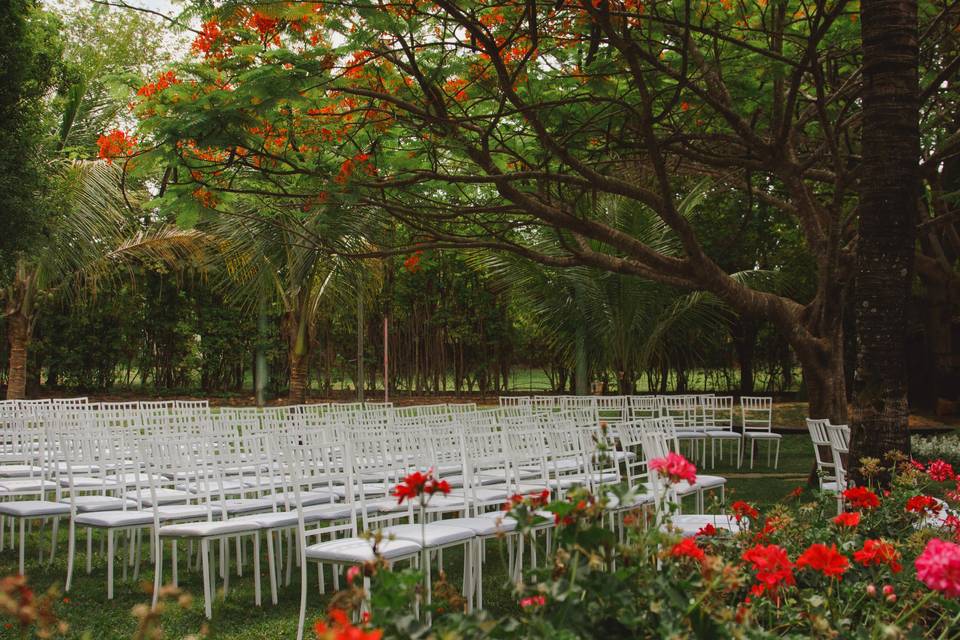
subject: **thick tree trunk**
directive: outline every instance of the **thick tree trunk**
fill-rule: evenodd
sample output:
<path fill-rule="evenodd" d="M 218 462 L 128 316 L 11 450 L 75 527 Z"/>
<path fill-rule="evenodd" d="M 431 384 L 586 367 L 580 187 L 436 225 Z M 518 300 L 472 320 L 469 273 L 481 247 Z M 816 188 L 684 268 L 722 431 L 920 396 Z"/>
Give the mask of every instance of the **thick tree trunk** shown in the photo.
<path fill-rule="evenodd" d="M 754 355 L 757 333 L 757 328 L 753 321 L 741 318 L 733 327 L 733 340 L 740 372 L 740 393 L 746 395 L 751 395 L 754 391 Z"/>
<path fill-rule="evenodd" d="M 918 45 L 917 0 L 864 0 L 861 4 L 861 30 L 863 42 L 863 74 L 862 175 L 854 302 L 857 332 L 857 360 L 850 454 L 852 479 L 860 482 L 858 460 L 866 456 L 882 459 L 889 450 L 909 451 L 906 338 L 915 249 L 920 149 L 918 99 Z"/>
<path fill-rule="evenodd" d="M 845 424 L 847 420 L 847 407 L 843 361 L 842 332 L 830 341 L 834 346 L 828 353 L 814 354 L 805 354 L 799 357 L 801 365 L 804 383 L 807 389 L 809 417 L 816 419 L 828 419 L 835 424 Z"/>
<path fill-rule="evenodd" d="M 6 399 L 26 399 L 27 369 L 28 347 L 29 347 L 31 323 L 29 318 L 19 313 L 15 313 L 7 316 L 7 328 L 9 347 L 8 383 Z"/>

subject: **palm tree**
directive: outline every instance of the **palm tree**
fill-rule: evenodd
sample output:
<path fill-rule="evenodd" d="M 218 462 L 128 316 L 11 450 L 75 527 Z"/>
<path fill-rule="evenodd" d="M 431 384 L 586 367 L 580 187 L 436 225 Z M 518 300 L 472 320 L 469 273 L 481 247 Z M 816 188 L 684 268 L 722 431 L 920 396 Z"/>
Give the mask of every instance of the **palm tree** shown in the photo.
<path fill-rule="evenodd" d="M 218 248 L 208 264 L 221 275 L 219 285 L 245 311 L 258 312 L 266 302 L 278 305 L 282 311 L 281 327 L 287 346 L 289 373 L 288 401 L 295 404 L 305 402 L 308 381 L 308 365 L 318 319 L 334 305 L 355 305 L 375 280 L 376 273 L 360 262 L 339 257 L 366 245 L 367 241 L 356 223 L 361 217 L 355 215 L 345 216 L 333 207 L 305 219 L 300 211 L 278 209 L 265 213 L 262 209 L 269 204 L 261 203 L 259 211 L 245 210 L 222 212 L 197 227 L 212 239 Z"/>
<path fill-rule="evenodd" d="M 46 302 L 78 295 L 93 294 L 108 280 L 117 276 L 135 262 L 159 261 L 182 264 L 184 260 L 196 261 L 205 240 L 197 231 L 184 231 L 164 225 L 143 228 L 127 211 L 137 203 L 121 192 L 122 168 L 99 161 L 58 161 L 52 165 L 57 172 L 55 183 L 61 211 L 49 218 L 45 226 L 45 241 L 42 247 L 18 257 L 11 278 L 0 290 L 10 347 L 7 399 L 18 399 L 26 396 L 28 351 L 37 319 Z"/>

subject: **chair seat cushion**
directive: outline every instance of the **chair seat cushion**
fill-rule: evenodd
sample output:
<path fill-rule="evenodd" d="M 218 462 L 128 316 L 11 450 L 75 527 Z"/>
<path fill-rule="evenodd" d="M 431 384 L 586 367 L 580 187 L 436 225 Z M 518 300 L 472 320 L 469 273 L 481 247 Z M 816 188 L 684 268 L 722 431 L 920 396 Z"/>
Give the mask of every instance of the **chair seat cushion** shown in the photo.
<path fill-rule="evenodd" d="M 44 480 L 40 478 L 13 478 L 0 481 L 0 493 L 37 492 L 43 490 L 52 490 L 56 488 L 56 484 L 52 481 Z"/>
<path fill-rule="evenodd" d="M 384 537 L 394 537 L 398 539 L 412 541 L 423 547 L 435 547 L 471 539 L 475 536 L 473 530 L 468 528 L 448 525 L 444 523 L 428 523 L 424 528 L 419 524 L 394 525 L 381 529 Z"/>
<path fill-rule="evenodd" d="M 453 526 L 471 529 L 476 536 L 489 536 L 501 533 L 507 533 L 515 530 L 518 524 L 516 520 L 500 513 L 501 518 L 479 517 L 447 519 L 442 522 L 446 526 Z"/>
<path fill-rule="evenodd" d="M 256 522 L 259 527 L 264 529 L 281 528 L 296 526 L 298 522 L 297 510 L 293 509 L 289 511 L 275 512 L 239 516 L 236 520 Z M 303 508 L 304 523 L 310 523 L 326 521 L 344 520 L 350 517 L 352 507 L 348 505 L 334 504 L 325 504 Z"/>
<path fill-rule="evenodd" d="M 682 534 L 686 536 L 695 534 L 704 527 L 709 524 L 718 529 L 726 530 L 734 533 L 739 532 L 740 526 L 732 516 L 720 514 L 715 515 L 711 514 L 689 514 L 687 515 L 675 515 L 670 517 L 668 524 L 664 524 L 664 529 L 679 529 Z"/>
<path fill-rule="evenodd" d="M 165 505 L 175 503 L 184 503 L 196 497 L 192 493 L 177 489 L 163 488 L 159 488 L 155 490 L 156 500 L 159 505 Z M 152 497 L 149 488 L 141 488 L 139 492 L 135 491 L 128 491 L 124 496 L 130 499 L 139 500 L 142 505 L 147 506 L 153 506 Z"/>
<path fill-rule="evenodd" d="M 162 505 L 155 508 L 161 521 L 168 520 L 195 519 L 204 518 L 211 512 L 216 517 L 220 512 L 219 506 L 211 505 L 209 511 L 207 505 Z M 149 513 L 155 509 L 150 509 Z"/>
<path fill-rule="evenodd" d="M 746 431 L 743 435 L 745 438 L 778 440 L 782 438 L 781 434 L 771 432 L 761 431 Z"/>
<path fill-rule="evenodd" d="M 470 489 L 463 489 L 452 492 L 450 496 L 467 496 L 470 501 L 491 502 L 506 500 L 510 494 L 505 488 L 493 488 L 485 486 L 483 487 L 477 487 Z"/>
<path fill-rule="evenodd" d="M 216 520 L 176 524 L 161 526 L 158 532 L 161 537 L 205 537 L 226 535 L 248 531 L 254 531 L 260 527 L 254 522 L 241 520 Z"/>
<path fill-rule="evenodd" d="M 714 439 L 741 439 L 741 434 L 733 431 L 723 430 L 710 430 L 705 433 L 709 436 Z"/>
<path fill-rule="evenodd" d="M 647 493 L 642 493 L 634 495 L 631 500 L 625 503 L 621 503 L 621 498 L 612 493 L 607 493 L 607 510 L 630 510 L 648 504 L 654 503 L 654 495 Z"/>
<path fill-rule="evenodd" d="M 696 486 L 703 488 L 711 488 L 725 485 L 727 481 L 726 478 L 719 476 L 704 474 L 696 474 Z"/>
<path fill-rule="evenodd" d="M 838 492 L 838 483 L 835 481 L 829 481 L 825 482 L 822 482 L 820 486 L 821 491 L 826 492 L 830 492 L 834 493 Z"/>
<path fill-rule="evenodd" d="M 214 494 L 219 492 L 230 493 L 239 493 L 248 487 L 241 481 L 229 480 L 213 481 L 201 481 L 203 480 L 184 483 L 179 483 L 175 485 L 176 489 L 188 491 L 192 493 L 207 493 Z"/>
<path fill-rule="evenodd" d="M 594 473 L 589 475 L 583 474 L 578 474 L 556 478 L 551 478 L 548 482 L 552 488 L 567 488 L 579 485 L 586 485 L 590 483 L 599 484 L 618 482 L 619 478 L 616 473 Z"/>
<path fill-rule="evenodd" d="M 104 478 L 85 476 L 72 476 L 74 478 L 60 477 L 60 486 L 64 488 L 70 488 L 76 490 L 84 490 L 105 489 L 103 490 L 118 489 L 118 484 L 114 481 L 108 480 Z"/>
<path fill-rule="evenodd" d="M 238 514 L 249 513 L 257 511 L 268 511 L 272 509 L 274 504 L 274 500 L 269 498 L 241 498 L 237 499 L 227 499 L 223 501 L 215 501 L 211 503 L 220 509 L 226 509 L 227 514 Z"/>
<path fill-rule="evenodd" d="M 148 486 L 151 479 L 151 475 L 141 472 L 124 472 L 126 473 L 114 474 L 109 474 L 105 476 L 106 480 L 126 485 L 127 486 L 134 485 L 139 481 L 148 491 Z"/>
<path fill-rule="evenodd" d="M 90 495 L 83 496 L 74 496 L 73 501 L 76 507 L 78 513 L 83 513 L 100 511 L 119 510 L 123 508 L 125 501 L 127 508 L 136 509 L 136 502 L 132 500 L 126 500 L 112 496 Z M 59 501 L 65 504 L 70 505 L 72 499 L 66 498 Z"/>
<path fill-rule="evenodd" d="M 17 478 L 28 477 L 34 475 L 38 475 L 42 473 L 43 469 L 37 466 L 21 464 L 8 464 L 6 465 L 0 465 L 0 478 Z"/>
<path fill-rule="evenodd" d="M 374 561 L 373 541 L 361 538 L 346 538 L 316 544 L 309 546 L 304 550 L 308 559 L 330 562 L 359 564 Z M 394 539 L 383 539 L 378 546 L 378 552 L 385 560 L 393 560 L 416 555 L 421 551 L 421 546 L 408 540 Z"/>
<path fill-rule="evenodd" d="M 107 528 L 114 528 L 140 526 L 153 524 L 153 516 L 151 512 L 137 511 L 103 511 L 99 512 L 85 513 L 75 517 L 74 521 L 77 525 Z"/>
<path fill-rule="evenodd" d="M 70 510 L 70 506 L 59 502 L 55 502 L 39 500 L 31 500 L 27 501 L 16 501 L 0 502 L 0 514 L 18 517 L 37 517 L 69 514 Z"/>

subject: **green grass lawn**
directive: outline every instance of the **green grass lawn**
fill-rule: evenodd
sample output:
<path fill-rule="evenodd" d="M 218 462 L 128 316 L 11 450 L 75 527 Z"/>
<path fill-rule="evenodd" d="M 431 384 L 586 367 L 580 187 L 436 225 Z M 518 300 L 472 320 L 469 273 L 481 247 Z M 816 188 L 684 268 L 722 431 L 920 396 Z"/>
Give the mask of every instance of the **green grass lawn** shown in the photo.
<path fill-rule="evenodd" d="M 206 624 L 203 614 L 202 587 L 198 572 L 186 571 L 186 552 L 180 552 L 180 586 L 195 597 L 192 605 L 184 609 L 172 604 L 167 607 L 163 622 L 167 638 L 178 638 L 197 633 L 208 623 L 209 638 L 252 640 L 294 637 L 299 605 L 299 571 L 294 569 L 292 586 L 281 588 L 278 606 L 269 605 L 269 582 L 263 577 L 264 607 L 254 607 L 253 583 L 248 562 L 243 578 L 231 577 L 231 590 L 226 598 L 218 597 L 215 603 L 213 620 Z M 116 565 L 115 600 L 106 600 L 106 564 L 101 555 L 95 554 L 92 575 L 85 574 L 85 545 L 80 543 L 72 592 L 58 598 L 55 612 L 70 624 L 69 638 L 112 639 L 129 639 L 136 628 L 136 619 L 130 614 L 134 606 L 149 600 L 143 583 L 122 579 L 120 557 Z M 807 434 L 791 434 L 783 437 L 779 468 L 775 471 L 766 465 L 765 444 L 761 448 L 754 469 L 738 469 L 733 465 L 730 445 L 725 448 L 726 459 L 712 468 L 708 465 L 701 471 L 728 476 L 727 503 L 740 499 L 751 501 L 763 508 L 781 500 L 795 487 L 803 485 L 814 461 Z M 38 593 L 52 586 L 62 587 L 66 569 L 66 538 L 62 536 L 57 558 L 53 564 L 39 563 L 37 558 L 38 545 L 41 541 L 46 552 L 49 546 L 49 531 L 30 535 L 27 563 L 30 583 Z M 507 583 L 504 561 L 499 542 L 491 540 L 484 568 L 485 607 L 502 614 L 513 609 L 515 600 Z M 322 614 L 329 595 L 321 596 L 317 591 L 316 571 L 311 570 L 308 617 L 311 621 Z M 460 585 L 462 564 L 459 552 L 449 550 L 444 553 L 450 580 L 454 585 Z M 0 554 L 0 576 L 17 572 L 17 554 L 8 547 Z M 0 638 L 18 638 L 18 629 L 1 626 L 8 621 L 0 619 Z M 152 566 L 145 561 L 141 580 L 152 581 Z M 164 571 L 169 578 L 168 563 Z M 331 589 L 329 577 L 326 586 Z"/>

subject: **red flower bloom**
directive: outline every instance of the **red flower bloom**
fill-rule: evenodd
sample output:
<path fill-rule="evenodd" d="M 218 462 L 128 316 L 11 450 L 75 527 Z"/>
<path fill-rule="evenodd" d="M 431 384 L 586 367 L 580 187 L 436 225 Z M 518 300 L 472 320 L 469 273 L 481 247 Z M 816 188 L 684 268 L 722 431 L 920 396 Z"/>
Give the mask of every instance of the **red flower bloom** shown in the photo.
<path fill-rule="evenodd" d="M 887 565 L 893 573 L 897 573 L 902 570 L 902 566 L 899 561 L 900 555 L 893 545 L 885 541 L 868 539 L 864 543 L 862 549 L 854 552 L 853 557 L 856 562 L 864 566 L 878 565 Z"/>
<path fill-rule="evenodd" d="M 109 165 L 114 158 L 131 155 L 135 149 L 136 143 L 134 137 L 127 135 L 123 130 L 115 130 L 100 136 L 97 141 L 99 158 L 104 159 Z"/>
<path fill-rule="evenodd" d="M 417 471 L 405 477 L 403 481 L 395 487 L 392 495 L 398 498 L 398 503 L 402 504 L 405 499 L 412 499 L 420 495 L 424 492 L 424 487 L 433 472 L 431 471 L 426 474 Z"/>
<path fill-rule="evenodd" d="M 768 543 L 770 536 L 780 530 L 782 522 L 777 518 L 765 518 L 763 528 L 752 537 L 753 544 Z"/>
<path fill-rule="evenodd" d="M 671 549 L 669 553 L 670 557 L 678 558 L 687 557 L 695 560 L 701 563 L 705 558 L 705 554 L 703 550 L 699 548 L 694 537 L 687 537 L 680 542 L 675 544 Z"/>
<path fill-rule="evenodd" d="M 912 513 L 934 515 L 940 512 L 942 505 L 933 497 L 925 495 L 918 495 L 910 498 L 906 503 L 905 510 Z"/>
<path fill-rule="evenodd" d="M 685 480 L 691 485 L 695 484 L 696 480 L 696 467 L 683 456 L 674 452 L 669 452 L 665 458 L 656 458 L 649 461 L 648 466 L 650 470 L 655 471 L 661 476 L 669 479 L 670 482 L 675 484 Z"/>
<path fill-rule="evenodd" d="M 414 273 L 420 270 L 420 263 L 423 252 L 419 250 L 416 251 L 404 261 L 403 266 L 409 273 Z"/>
<path fill-rule="evenodd" d="M 424 492 L 428 494 L 440 493 L 449 494 L 451 490 L 449 483 L 445 480 L 438 480 L 432 479 L 429 483 L 425 485 Z"/>
<path fill-rule="evenodd" d="M 546 605 L 546 597 L 542 595 L 533 596 L 524 598 L 520 600 L 520 606 L 525 609 L 533 607 L 541 607 Z"/>
<path fill-rule="evenodd" d="M 383 635 L 382 630 L 376 629 L 368 631 L 352 625 L 346 613 L 339 609 L 332 609 L 329 613 L 329 622 L 320 620 L 315 623 L 314 628 L 317 640 L 380 640 Z"/>
<path fill-rule="evenodd" d="M 879 497 L 872 491 L 865 487 L 852 487 L 843 491 L 843 496 L 849 503 L 852 506 L 859 509 L 871 509 L 879 506 Z"/>
<path fill-rule="evenodd" d="M 695 537 L 706 536 L 704 537 L 715 536 L 717 533 L 717 529 L 711 523 L 707 523 L 707 524 L 696 532 Z"/>
<path fill-rule="evenodd" d="M 926 471 L 929 477 L 936 482 L 943 482 L 955 479 L 955 472 L 950 464 L 940 459 L 930 463 Z"/>
<path fill-rule="evenodd" d="M 745 517 L 751 519 L 756 519 L 759 515 L 758 510 L 750 504 L 744 501 L 736 501 L 731 506 L 732 513 L 738 523 Z"/>
<path fill-rule="evenodd" d="M 807 567 L 831 577 L 839 577 L 849 569 L 850 564 L 847 558 L 838 551 L 836 545 L 827 546 L 820 543 L 814 543 L 796 560 L 796 567 Z"/>
<path fill-rule="evenodd" d="M 851 528 L 855 527 L 860 523 L 861 517 L 861 512 L 842 512 L 832 520 L 834 524 L 838 526 Z"/>
<path fill-rule="evenodd" d="M 795 584 L 795 579 L 793 573 L 793 566 L 785 550 L 777 545 L 756 545 L 743 553 L 742 558 L 745 562 L 749 563 L 754 571 L 758 582 L 751 591 L 755 595 L 760 595 L 765 592 L 776 592 L 783 586 L 790 586 Z"/>

